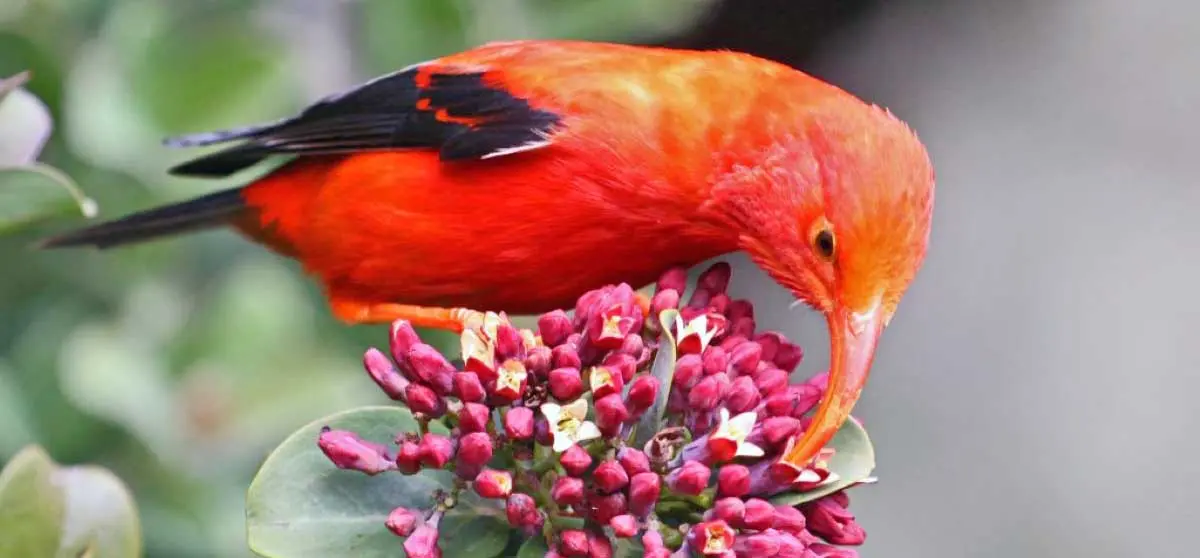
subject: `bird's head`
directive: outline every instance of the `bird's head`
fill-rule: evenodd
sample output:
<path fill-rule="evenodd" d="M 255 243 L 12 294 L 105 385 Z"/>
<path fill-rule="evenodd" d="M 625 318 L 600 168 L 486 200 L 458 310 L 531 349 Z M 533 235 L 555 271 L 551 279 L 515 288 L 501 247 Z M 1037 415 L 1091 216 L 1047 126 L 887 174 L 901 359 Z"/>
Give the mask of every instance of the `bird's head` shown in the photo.
<path fill-rule="evenodd" d="M 763 164 L 739 169 L 730 184 L 741 184 L 725 198 L 738 220 L 742 249 L 776 281 L 826 317 L 831 339 L 831 364 L 828 388 L 806 433 L 785 453 L 777 467 L 798 472 L 817 454 L 847 419 L 866 382 L 878 340 L 924 260 L 930 229 L 934 196 L 934 176 L 927 152 L 913 132 L 887 111 L 841 96 L 806 113 L 801 131 L 773 141 Z"/>

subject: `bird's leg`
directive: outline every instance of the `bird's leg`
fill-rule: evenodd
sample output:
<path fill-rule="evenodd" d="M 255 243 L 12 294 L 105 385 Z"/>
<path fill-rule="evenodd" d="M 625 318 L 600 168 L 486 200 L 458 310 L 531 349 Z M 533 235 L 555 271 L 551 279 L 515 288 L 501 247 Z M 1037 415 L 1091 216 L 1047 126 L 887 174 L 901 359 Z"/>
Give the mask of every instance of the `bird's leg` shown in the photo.
<path fill-rule="evenodd" d="M 332 311 L 337 318 L 348 323 L 356 324 L 388 323 L 401 319 L 409 321 L 413 326 L 447 330 L 460 334 L 467 327 L 482 323 L 484 314 L 478 311 L 462 308 L 429 307 L 391 303 L 366 303 L 358 301 L 334 298 L 331 302 Z"/>

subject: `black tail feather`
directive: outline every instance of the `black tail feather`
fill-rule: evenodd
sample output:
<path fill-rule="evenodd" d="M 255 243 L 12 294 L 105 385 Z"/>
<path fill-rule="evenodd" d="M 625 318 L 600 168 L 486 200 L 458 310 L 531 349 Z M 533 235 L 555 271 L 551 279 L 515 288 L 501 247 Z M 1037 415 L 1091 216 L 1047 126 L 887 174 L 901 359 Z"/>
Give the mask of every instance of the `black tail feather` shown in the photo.
<path fill-rule="evenodd" d="M 221 191 L 182 202 L 135 213 L 119 219 L 72 231 L 46 239 L 40 243 L 40 248 L 53 248 L 90 246 L 102 249 L 122 245 L 146 241 L 161 237 L 223 225 L 242 213 L 247 208 L 239 188 Z"/>
<path fill-rule="evenodd" d="M 260 162 L 269 156 L 269 152 L 260 146 L 252 144 L 243 144 L 224 149 L 211 154 L 192 159 L 169 169 L 168 173 L 174 175 L 214 178 L 225 177 L 254 165 Z"/>

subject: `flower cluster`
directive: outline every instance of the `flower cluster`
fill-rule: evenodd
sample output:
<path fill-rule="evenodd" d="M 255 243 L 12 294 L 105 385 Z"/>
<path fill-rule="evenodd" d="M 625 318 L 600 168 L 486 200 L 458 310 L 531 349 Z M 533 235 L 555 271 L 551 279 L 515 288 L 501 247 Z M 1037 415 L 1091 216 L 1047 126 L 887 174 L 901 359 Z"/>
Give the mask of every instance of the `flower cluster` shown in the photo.
<path fill-rule="evenodd" d="M 803 357 L 802 349 L 777 332 L 757 332 L 752 303 L 727 296 L 730 266 L 720 262 L 705 270 L 685 303 L 686 269 L 673 269 L 660 277 L 650 298 L 623 284 L 590 291 L 578 299 L 573 316 L 560 309 L 538 317 L 535 330 L 517 328 L 505 316 L 489 313 L 468 324 L 460 336 L 462 361 L 457 366 L 420 338 L 406 321 L 391 326 L 390 357 L 373 348 L 364 355 L 365 369 L 387 395 L 406 404 L 421 425 L 418 432 L 400 433 L 392 447 L 363 440 L 351 432 L 325 429 L 318 444 L 336 466 L 372 474 L 390 472 L 413 474 L 425 469 L 451 470 L 459 480 L 452 491 L 435 496 L 428 510 L 395 509 L 386 526 L 402 537 L 408 557 L 439 557 L 438 526 L 458 491 L 469 490 L 503 508 L 511 525 L 531 536 L 542 534 L 552 547 L 547 556 L 612 556 L 613 537 L 638 539 L 648 557 L 718 556 L 853 557 L 866 535 L 848 510 L 848 498 L 843 491 L 795 507 L 771 504 L 767 499 L 779 493 L 810 490 L 837 479 L 828 469 L 829 448 L 804 467 L 779 468 L 779 457 L 802 435 L 825 388 L 824 374 L 794 385 L 788 378 Z M 662 332 L 658 317 L 665 310 L 678 310 L 672 333 L 676 358 L 673 377 L 657 378 L 653 370 Z M 671 384 L 663 398 L 664 380 Z"/>

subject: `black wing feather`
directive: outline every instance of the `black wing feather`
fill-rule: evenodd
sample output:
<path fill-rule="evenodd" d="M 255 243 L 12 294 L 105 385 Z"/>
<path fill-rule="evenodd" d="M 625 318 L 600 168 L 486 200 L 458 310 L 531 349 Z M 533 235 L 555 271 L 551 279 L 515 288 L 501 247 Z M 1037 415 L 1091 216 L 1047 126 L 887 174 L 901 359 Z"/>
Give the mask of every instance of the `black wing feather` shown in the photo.
<path fill-rule="evenodd" d="M 547 138 L 561 120 L 556 113 L 533 108 L 527 101 L 487 83 L 486 72 L 416 66 L 369 82 L 349 91 L 322 99 L 294 117 L 268 124 L 168 139 L 165 144 L 177 147 L 203 146 L 238 140 L 242 142 L 225 149 L 184 163 L 171 169 L 171 174 L 193 176 L 225 176 L 251 166 L 272 155 L 315 155 L 359 151 L 416 148 L 438 149 L 441 159 L 448 161 L 485 158 L 535 148 L 548 143 Z M 452 119 L 439 118 L 439 111 Z M 427 84 L 421 86 L 421 71 Z"/>

